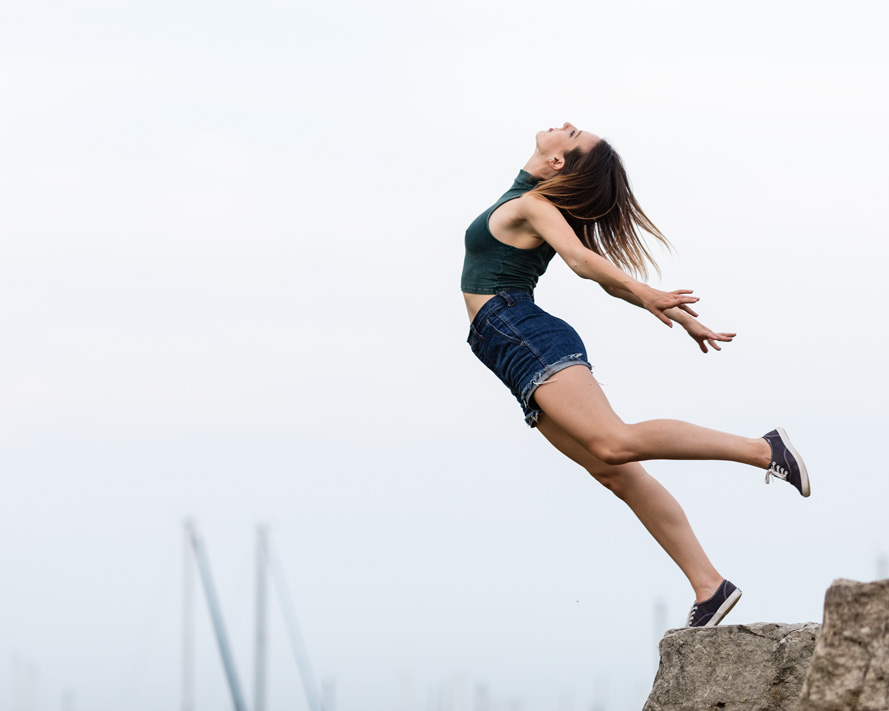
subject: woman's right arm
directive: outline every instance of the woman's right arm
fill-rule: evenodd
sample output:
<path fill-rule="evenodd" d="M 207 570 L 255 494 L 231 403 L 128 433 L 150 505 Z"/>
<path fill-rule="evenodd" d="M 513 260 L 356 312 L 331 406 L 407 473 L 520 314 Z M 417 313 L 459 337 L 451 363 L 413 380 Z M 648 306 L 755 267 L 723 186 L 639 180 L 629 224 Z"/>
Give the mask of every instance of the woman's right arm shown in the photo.
<path fill-rule="evenodd" d="M 674 307 L 693 314 L 687 304 L 698 302 L 698 297 L 691 296 L 691 290 L 682 289 L 670 292 L 661 291 L 636 280 L 608 260 L 584 246 L 557 208 L 550 203 L 529 193 L 519 198 L 524 216 L 532 232 L 551 246 L 574 272 L 580 276 L 598 282 L 604 289 L 628 292 L 638 301 L 638 305 L 647 310 L 667 325 L 673 327 L 670 318 L 664 312 Z"/>

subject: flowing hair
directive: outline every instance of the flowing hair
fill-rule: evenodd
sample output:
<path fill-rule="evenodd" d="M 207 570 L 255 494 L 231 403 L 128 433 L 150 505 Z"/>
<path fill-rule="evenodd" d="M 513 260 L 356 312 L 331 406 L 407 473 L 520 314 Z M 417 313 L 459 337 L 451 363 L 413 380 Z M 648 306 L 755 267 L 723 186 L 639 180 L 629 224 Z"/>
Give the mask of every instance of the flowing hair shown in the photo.
<path fill-rule="evenodd" d="M 564 154 L 565 166 L 558 175 L 537 184 L 532 191 L 558 208 L 583 244 L 589 249 L 642 278 L 648 278 L 648 263 L 660 274 L 658 266 L 648 249 L 640 232 L 640 228 L 653 236 L 669 249 L 671 244 L 644 213 L 633 195 L 621 158 L 608 142 L 601 140 L 585 154 L 579 147 Z"/>

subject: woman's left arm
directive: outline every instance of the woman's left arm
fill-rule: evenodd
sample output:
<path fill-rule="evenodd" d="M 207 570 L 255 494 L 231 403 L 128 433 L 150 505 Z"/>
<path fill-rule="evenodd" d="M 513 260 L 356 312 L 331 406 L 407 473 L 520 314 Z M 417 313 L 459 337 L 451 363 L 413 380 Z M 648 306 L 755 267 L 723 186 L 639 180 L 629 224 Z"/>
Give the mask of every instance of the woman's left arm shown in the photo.
<path fill-rule="evenodd" d="M 717 351 L 722 350 L 717 342 L 731 342 L 737 333 L 716 333 L 697 320 L 698 315 L 689 308 L 685 310 L 673 307 L 662 312 L 672 320 L 681 325 L 698 344 L 703 353 L 708 353 L 707 343 Z M 602 288 L 613 297 L 620 298 L 640 308 L 644 308 L 639 299 L 631 292 L 620 288 L 603 286 Z"/>
<path fill-rule="evenodd" d="M 526 220 L 529 232 L 549 244 L 578 276 L 595 281 L 603 287 L 629 292 L 638 304 L 671 328 L 672 323 L 666 312 L 672 308 L 691 311 L 689 304 L 697 302 L 699 298 L 691 295 L 691 290 L 683 289 L 665 292 L 638 281 L 623 271 L 610 261 L 583 245 L 557 208 L 549 202 L 529 192 L 515 200 L 522 217 Z"/>

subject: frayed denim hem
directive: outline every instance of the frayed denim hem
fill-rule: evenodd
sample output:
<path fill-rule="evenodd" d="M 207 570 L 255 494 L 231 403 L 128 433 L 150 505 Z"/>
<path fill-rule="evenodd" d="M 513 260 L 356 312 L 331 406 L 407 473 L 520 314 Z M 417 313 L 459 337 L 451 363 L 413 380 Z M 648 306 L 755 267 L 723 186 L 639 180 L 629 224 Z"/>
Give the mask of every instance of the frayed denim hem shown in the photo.
<path fill-rule="evenodd" d="M 532 428 L 536 427 L 541 412 L 540 408 L 532 408 L 530 402 L 537 388 L 544 383 L 554 374 L 566 368 L 576 365 L 586 365 L 592 372 L 592 366 L 584 357 L 584 353 L 575 353 L 559 359 L 536 373 L 529 383 L 524 389 L 521 397 L 525 413 L 525 423 Z"/>

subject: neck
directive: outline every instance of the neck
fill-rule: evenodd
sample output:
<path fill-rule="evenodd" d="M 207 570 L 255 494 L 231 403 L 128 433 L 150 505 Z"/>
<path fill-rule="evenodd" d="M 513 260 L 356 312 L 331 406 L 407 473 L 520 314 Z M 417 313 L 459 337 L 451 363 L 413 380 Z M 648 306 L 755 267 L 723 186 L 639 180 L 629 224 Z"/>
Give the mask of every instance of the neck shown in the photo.
<path fill-rule="evenodd" d="M 522 169 L 533 176 L 543 181 L 556 176 L 558 172 L 554 170 L 548 161 L 539 153 L 535 151 Z"/>

